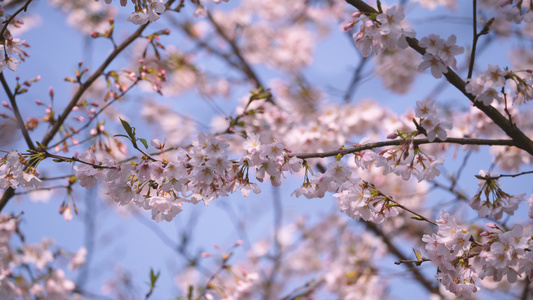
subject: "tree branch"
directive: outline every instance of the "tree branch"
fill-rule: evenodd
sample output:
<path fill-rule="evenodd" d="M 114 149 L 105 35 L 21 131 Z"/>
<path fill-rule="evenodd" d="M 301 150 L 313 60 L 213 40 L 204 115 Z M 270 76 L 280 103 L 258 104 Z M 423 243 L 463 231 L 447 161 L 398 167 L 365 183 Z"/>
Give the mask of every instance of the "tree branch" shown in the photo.
<path fill-rule="evenodd" d="M 34 150 L 35 150 L 35 147 L 33 143 L 25 126 L 25 124 L 21 116 L 20 111 L 16 102 L 15 96 L 14 96 L 9 87 L 2 72 L 0 72 L 0 81 L 9 99 L 18 124 L 22 133 L 23 136 L 29 149 Z"/>
<path fill-rule="evenodd" d="M 486 106 L 481 102 L 475 101 L 475 96 L 468 93 L 465 89 L 466 83 L 448 66 L 447 71 L 444 75 L 448 81 L 469 99 L 472 103 L 472 104 L 483 112 L 511 138 L 513 139 L 515 146 L 527 152 L 531 155 L 533 155 L 533 141 L 505 117 L 495 108 L 491 106 Z M 361 0 L 346 0 L 346 2 L 358 9 L 360 11 L 366 14 L 376 14 L 379 12 Z M 406 38 L 409 46 L 422 55 L 425 55 L 425 49 L 420 46 L 416 38 Z"/>
<path fill-rule="evenodd" d="M 97 78 L 101 76 L 112 61 L 129 45 L 140 36 L 144 30 L 150 23 L 148 23 L 141 26 L 130 36 L 126 40 L 113 50 L 106 60 L 102 64 L 87 80 L 87 81 L 80 86 L 72 98 L 70 102 L 63 112 L 54 123 L 52 129 L 46 134 L 41 143 L 46 147 L 51 141 L 62 126 L 69 114 L 76 105 L 86 90 L 95 82 Z"/>
<path fill-rule="evenodd" d="M 470 79 L 472 76 L 474 65 L 477 42 L 479 38 L 479 36 L 477 32 L 477 0 L 473 0 L 473 41 L 470 58 L 469 67 L 468 72 L 467 79 Z"/>
<path fill-rule="evenodd" d="M 251 68 L 247 61 L 243 57 L 239 48 L 236 44 L 234 40 L 229 37 L 213 18 L 211 14 L 209 13 L 207 14 L 209 20 L 215 28 L 216 32 L 228 43 L 236 57 L 240 61 L 241 65 L 241 70 L 253 81 L 254 85 L 258 88 L 263 86 L 263 85 L 258 77 L 255 73 Z"/>
<path fill-rule="evenodd" d="M 331 151 L 318 153 L 297 153 L 289 155 L 291 156 L 295 156 L 302 159 L 313 158 L 319 158 L 330 157 L 338 155 L 343 155 L 386 146 L 398 146 L 405 142 L 405 140 L 398 140 L 384 141 L 359 145 L 345 149 Z M 444 141 L 437 139 L 431 142 L 426 138 L 421 139 L 416 139 L 412 140 L 413 145 L 429 144 L 434 143 L 445 143 L 465 145 L 478 145 L 501 146 L 514 146 L 514 141 L 502 139 L 501 140 L 479 139 L 452 138 L 448 138 Z"/>
<path fill-rule="evenodd" d="M 390 239 L 381 229 L 377 227 L 377 225 L 371 222 L 364 222 L 369 230 L 375 233 L 379 237 L 380 237 L 387 247 L 390 252 L 394 255 L 401 261 L 408 261 L 408 258 L 394 245 Z M 439 289 L 426 279 L 413 263 L 406 263 L 407 268 L 414 276 L 417 281 L 420 282 L 423 287 L 429 292 L 437 295 L 441 295 Z"/>
<path fill-rule="evenodd" d="M 129 45 L 140 36 L 144 30 L 150 23 L 148 23 L 141 26 L 130 36 L 116 48 L 112 52 L 108 57 L 89 79 L 83 84 L 78 89 L 68 105 L 63 112 L 54 123 L 52 129 L 46 134 L 41 143 L 45 147 L 47 147 L 57 133 L 61 128 L 64 122 L 79 100 L 86 90 L 95 82 L 98 77 L 102 75 L 109 64 Z M 1 212 L 9 200 L 15 194 L 13 189 L 10 187 L 5 191 L 0 200 L 0 210 Z"/>
<path fill-rule="evenodd" d="M 27 11 L 27 9 L 29 5 L 33 0 L 28 0 L 27 2 L 14 13 L 5 21 L 3 22 L 4 24 L 1 31 L 0 32 L 0 39 L 4 40 L 4 35 L 6 31 L 8 26 L 13 19 L 15 19 L 15 17 L 23 11 Z"/>

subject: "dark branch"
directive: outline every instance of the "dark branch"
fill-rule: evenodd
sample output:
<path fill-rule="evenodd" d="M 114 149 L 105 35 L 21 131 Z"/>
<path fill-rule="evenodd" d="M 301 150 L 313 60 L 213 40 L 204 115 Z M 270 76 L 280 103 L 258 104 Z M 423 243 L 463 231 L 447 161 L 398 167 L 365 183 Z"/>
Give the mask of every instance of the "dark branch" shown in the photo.
<path fill-rule="evenodd" d="M 406 142 L 403 140 L 393 140 L 389 141 L 384 141 L 359 145 L 345 149 L 338 150 L 319 153 L 296 153 L 291 155 L 302 159 L 313 158 L 319 158 L 330 157 L 338 155 L 343 155 L 386 146 L 397 146 Z M 445 143 L 465 145 L 478 145 L 501 146 L 514 146 L 514 141 L 512 140 L 471 139 L 459 138 L 448 138 L 444 141 L 437 139 L 431 142 L 426 138 L 424 139 L 416 139 L 412 140 L 413 145 L 418 145 L 436 143 Z"/>
<path fill-rule="evenodd" d="M 515 146 L 533 155 L 533 141 L 528 137 L 524 133 L 505 117 L 495 108 L 491 106 L 486 106 L 481 102 L 475 101 L 475 96 L 472 95 L 465 90 L 466 83 L 450 68 L 448 67 L 447 71 L 444 75 L 448 81 L 469 99 L 473 105 L 482 111 L 486 115 L 508 135 L 514 142 L 514 146 Z M 346 0 L 346 2 L 350 4 L 365 14 L 375 14 L 379 12 L 361 0 Z M 425 53 L 425 49 L 420 46 L 417 39 L 413 38 L 407 38 L 408 45 L 423 56 Z"/>
<path fill-rule="evenodd" d="M 0 80 L 3 87 L 9 99 L 19 127 L 29 149 L 34 150 L 36 149 L 33 143 L 25 126 L 25 124 L 21 116 L 20 111 L 16 102 L 15 96 L 14 96 L 9 87 L 2 72 L 0 72 Z"/>

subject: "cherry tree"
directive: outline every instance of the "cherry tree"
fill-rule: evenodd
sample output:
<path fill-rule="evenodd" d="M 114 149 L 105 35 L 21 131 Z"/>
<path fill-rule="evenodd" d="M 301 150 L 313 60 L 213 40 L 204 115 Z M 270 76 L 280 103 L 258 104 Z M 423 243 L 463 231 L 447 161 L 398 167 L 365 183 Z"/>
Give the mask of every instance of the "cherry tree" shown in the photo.
<path fill-rule="evenodd" d="M 193 0 L 47 1 L 2 1 L 0 81 L 4 91 L 1 129 L 0 186 L 0 299 L 62 299 L 180 297 L 184 299 L 373 299 L 396 298 L 404 279 L 433 299 L 474 298 L 530 298 L 533 269 L 533 199 L 528 181 L 533 147 L 530 101 L 533 97 L 533 2 L 519 0 L 424 0 L 404 1 L 314 0 L 281 1 Z M 139 290 L 126 269 L 105 270 L 106 282 L 98 288 L 88 274 L 100 249 L 94 245 L 98 229 L 96 206 L 115 219 L 138 218 L 175 256 L 174 274 L 160 273 L 156 265 L 139 280 L 145 283 Z M 76 68 L 55 83 L 51 72 L 40 69 L 33 58 L 40 51 L 27 36 L 46 26 L 51 9 L 61 13 L 74 35 L 82 37 L 85 54 L 68 63 Z M 40 243 L 27 242 L 24 208 L 49 199 L 57 214 L 48 217 L 66 228 L 81 218 L 85 224 L 85 241 L 74 250 L 56 243 L 53 236 L 43 236 Z M 237 234 L 230 243 L 207 248 L 194 245 L 196 221 L 207 207 L 220 206 L 235 224 Z M 56 53 L 46 53 L 54 66 L 74 56 L 63 43 L 78 43 L 50 33 L 47 43 L 54 43 Z M 273 221 L 254 238 L 248 224 L 258 223 L 267 201 L 271 202 Z M 178 239 L 171 238 L 161 229 L 165 223 L 182 222 L 189 217 Z M 229 204 L 244 197 L 243 206 L 257 205 L 254 215 L 238 214 Z M 162 277 L 174 277 L 173 291 L 161 290 Z M 303 210 L 316 200 L 323 205 L 311 216 Z M 321 67 L 333 78 L 317 75 Z M 40 86 L 42 81 L 53 82 L 50 88 Z M 288 209 L 285 199 L 298 207 Z M 217 227 L 215 219 L 208 226 Z"/>

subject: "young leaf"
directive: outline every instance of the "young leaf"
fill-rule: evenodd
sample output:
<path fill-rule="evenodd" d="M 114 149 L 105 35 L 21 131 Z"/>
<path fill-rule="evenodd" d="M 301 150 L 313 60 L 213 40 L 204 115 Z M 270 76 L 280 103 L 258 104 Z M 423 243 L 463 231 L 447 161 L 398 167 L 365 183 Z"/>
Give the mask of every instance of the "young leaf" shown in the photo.
<path fill-rule="evenodd" d="M 157 274 L 155 274 L 153 269 L 151 267 L 150 274 L 150 285 L 154 287 L 157 280 L 160 275 L 160 272 L 157 272 Z"/>
<path fill-rule="evenodd" d="M 118 134 L 114 135 L 114 137 L 121 136 L 121 137 L 125 137 L 129 139 L 130 139 L 130 137 L 122 134 Z"/>
<path fill-rule="evenodd" d="M 141 139 L 137 139 L 142 142 L 142 144 L 146 147 L 144 148 L 148 149 L 148 145 L 146 139 L 142 138 L 139 138 Z"/>
<path fill-rule="evenodd" d="M 131 126 L 130 126 L 128 122 L 120 118 L 119 118 L 123 126 L 127 133 L 128 133 L 129 137 L 133 139 L 134 137 L 134 133 Z"/>

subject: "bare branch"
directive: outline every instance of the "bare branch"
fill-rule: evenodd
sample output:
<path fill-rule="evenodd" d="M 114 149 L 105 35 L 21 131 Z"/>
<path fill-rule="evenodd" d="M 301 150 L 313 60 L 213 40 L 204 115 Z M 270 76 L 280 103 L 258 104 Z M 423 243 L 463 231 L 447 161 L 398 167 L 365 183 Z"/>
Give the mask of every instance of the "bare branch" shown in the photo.
<path fill-rule="evenodd" d="M 102 64 L 78 89 L 72 98 L 70 102 L 63 112 L 53 124 L 52 129 L 46 134 L 41 143 L 46 147 L 51 141 L 55 135 L 60 129 L 68 116 L 73 109 L 76 105 L 84 93 L 96 80 L 99 77 L 103 74 L 105 70 L 114 59 L 128 46 L 140 36 L 144 30 L 150 23 L 148 23 L 141 26 L 131 35 L 122 43 L 117 47 L 116 47 Z"/>

